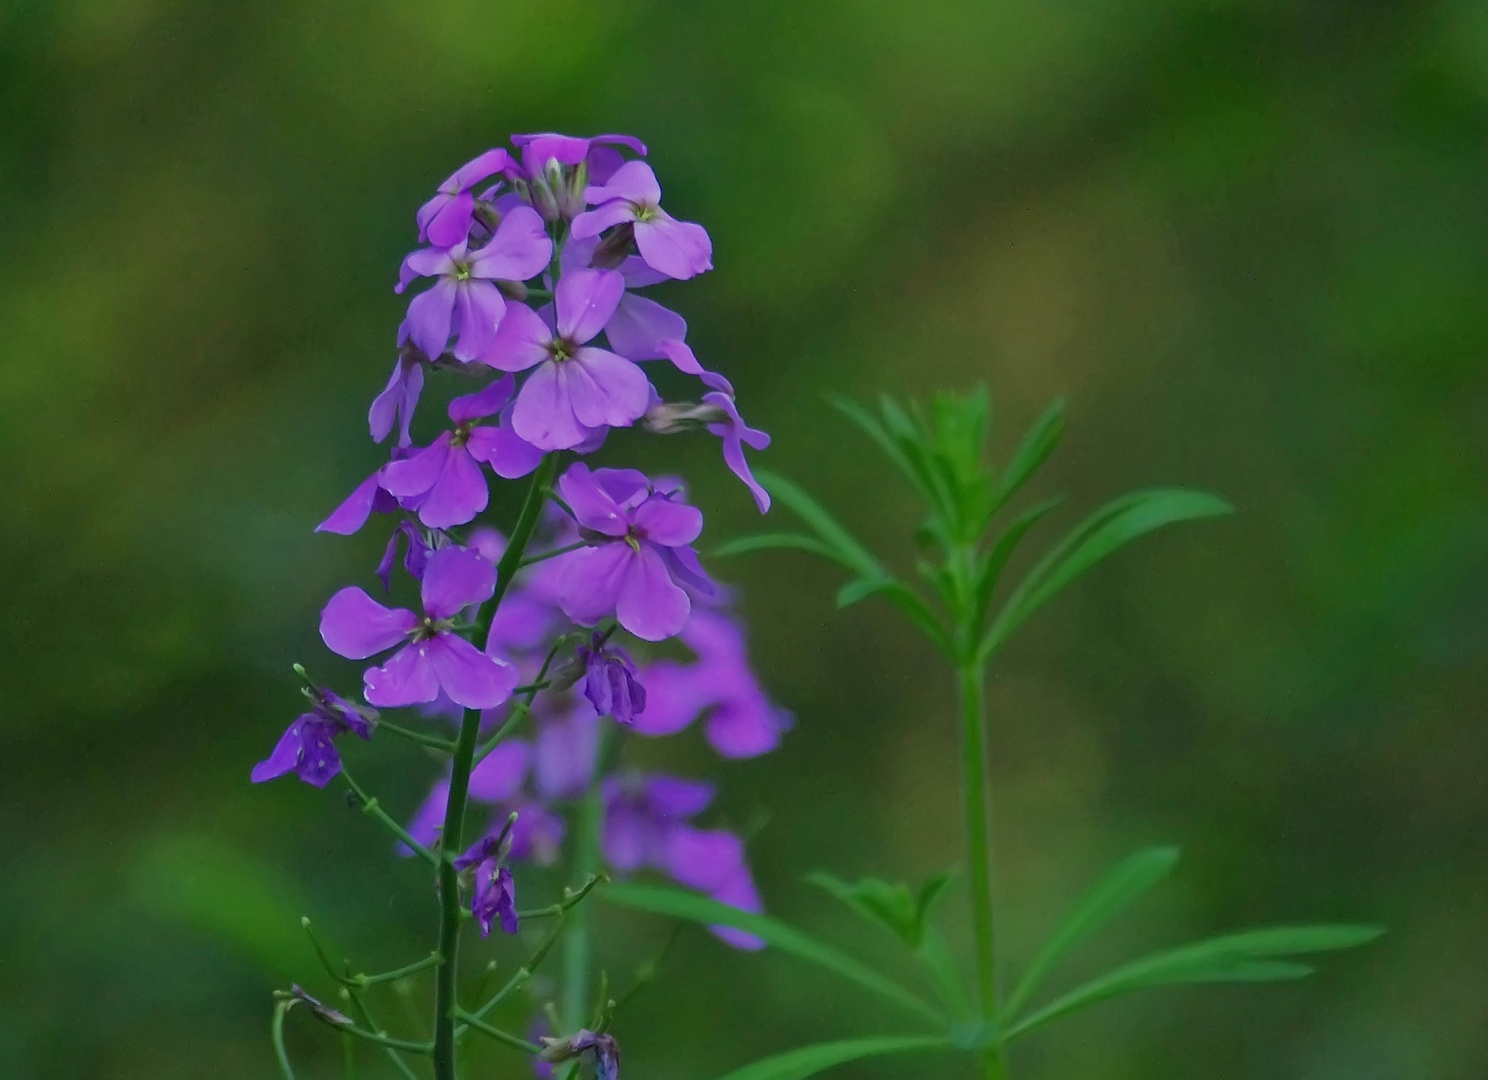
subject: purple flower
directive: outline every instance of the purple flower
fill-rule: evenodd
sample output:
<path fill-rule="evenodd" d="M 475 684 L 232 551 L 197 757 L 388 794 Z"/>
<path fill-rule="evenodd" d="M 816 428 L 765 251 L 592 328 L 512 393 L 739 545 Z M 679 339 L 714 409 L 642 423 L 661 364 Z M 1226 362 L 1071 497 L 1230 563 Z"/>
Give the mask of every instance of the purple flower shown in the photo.
<path fill-rule="evenodd" d="M 688 594 L 674 579 L 679 577 L 696 587 L 710 585 L 689 545 L 702 532 L 702 512 L 670 496 L 651 491 L 645 477 L 636 471 L 604 469 L 593 472 L 580 462 L 570 467 L 559 481 L 559 491 L 593 545 L 562 557 L 564 563 L 561 602 L 564 612 L 581 625 L 592 625 L 612 612 L 624 628 L 644 640 L 659 641 L 679 632 L 692 606 Z"/>
<path fill-rule="evenodd" d="M 637 777 L 609 777 L 604 783 L 605 823 L 601 842 L 606 860 L 614 869 L 622 873 L 649 868 L 663 871 L 680 883 L 744 911 L 757 912 L 763 910 L 746 863 L 742 840 L 728 831 L 698 829 L 687 822 L 709 806 L 714 795 L 712 785 L 667 776 Z M 712 926 L 713 933 L 737 948 L 756 949 L 765 945 L 760 939 L 727 926 Z"/>
<path fill-rule="evenodd" d="M 622 257 L 617 265 L 594 266 L 599 238 L 572 239 L 565 245 L 561 258 L 563 274 L 586 268 L 614 269 L 623 277 L 626 290 L 605 327 L 606 338 L 613 352 L 633 361 L 657 360 L 668 357 L 661 347 L 661 342 L 686 339 L 687 323 L 681 315 L 631 290 L 668 280 L 667 276 L 650 268 L 637 256 Z"/>
<path fill-rule="evenodd" d="M 411 444 L 410 426 L 424 383 L 424 365 L 429 360 L 412 344 L 402 344 L 399 356 L 386 387 L 374 400 L 369 410 L 368 420 L 370 432 L 374 441 L 380 443 L 387 438 L 396 422 L 399 427 L 399 446 L 407 446 Z M 405 331 L 400 332 L 400 339 L 404 337 L 407 325 L 405 320 Z"/>
<path fill-rule="evenodd" d="M 610 178 L 625 161 L 615 146 L 624 146 L 643 156 L 648 152 L 643 143 L 633 137 L 624 135 L 602 135 L 586 138 L 550 133 L 513 135 L 512 142 L 521 152 L 521 169 L 509 172 L 515 180 L 519 174 L 518 191 L 549 221 L 568 220 L 584 211 L 586 189 L 589 181 L 601 183 Z"/>
<path fill-rule="evenodd" d="M 493 367 L 513 372 L 536 368 L 521 387 L 512 415 L 513 427 L 519 436 L 542 450 L 573 449 L 593 438 L 598 428 L 628 426 L 644 413 L 650 399 L 650 384 L 639 366 L 615 353 L 587 344 L 602 331 L 615 311 L 624 290 L 623 278 L 611 271 L 581 270 L 565 275 L 556 286 L 554 310 L 546 308 L 541 315 L 522 304 L 511 305 L 483 359 Z"/>
<path fill-rule="evenodd" d="M 404 261 L 395 291 L 401 293 L 418 276 L 437 276 L 435 286 L 413 298 L 408 309 L 408 329 L 411 340 L 431 359 L 441 356 L 452 333 L 456 335 L 455 358 L 467 362 L 478 358 L 488 349 L 506 308 L 496 281 L 523 281 L 539 273 L 548 263 L 552 246 L 541 218 L 531 208 L 516 206 L 503 218 L 491 239 L 478 250 L 469 251 L 464 238 L 451 247 L 427 247 L 411 253 Z"/>
<path fill-rule="evenodd" d="M 429 558 L 420 590 L 425 614 L 422 618 L 409 609 L 387 609 L 358 587 L 348 586 L 334 595 L 323 610 L 319 632 L 329 649 L 349 659 L 365 659 L 402 643 L 402 647 L 381 667 L 368 668 L 364 674 L 365 696 L 370 703 L 388 708 L 434 701 L 441 689 L 456 703 L 467 708 L 492 708 L 506 700 L 517 683 L 517 670 L 507 662 L 483 652 L 451 630 L 452 619 L 469 604 L 484 602 L 495 592 L 495 570 L 487 561 L 468 549 L 453 546 L 439 549 Z"/>
<path fill-rule="evenodd" d="M 564 715 L 544 720 L 538 731 L 534 747 L 533 771 L 536 790 L 542 800 L 577 799 L 583 795 L 593 778 L 598 746 L 599 718 L 580 706 Z"/>
<path fill-rule="evenodd" d="M 380 468 L 360 484 L 326 519 L 316 526 L 315 532 L 327 532 L 343 535 L 353 535 L 364 525 L 372 512 L 389 513 L 398 508 L 397 500 L 381 487 L 382 469 Z"/>
<path fill-rule="evenodd" d="M 378 719 L 376 710 L 356 705 L 327 690 L 313 689 L 305 691 L 312 701 L 312 710 L 299 716 L 282 735 L 268 759 L 255 766 L 251 774 L 252 783 L 261 783 L 293 772 L 304 782 L 322 789 L 341 770 L 341 762 L 333 741 L 336 736 L 350 731 L 367 741 L 371 736 L 371 725 Z"/>
<path fill-rule="evenodd" d="M 392 569 L 396 559 L 400 538 L 406 539 L 407 545 L 404 561 L 405 569 L 413 579 L 421 581 L 429 558 L 434 549 L 422 531 L 413 522 L 405 520 L 399 523 L 390 537 L 381 560 L 375 571 L 376 576 L 381 580 L 385 591 L 390 590 Z"/>
<path fill-rule="evenodd" d="M 564 1063 L 587 1052 L 594 1061 L 596 1080 L 618 1080 L 620 1057 L 618 1044 L 612 1035 L 597 1034 L 586 1029 L 582 1029 L 573 1035 L 566 1038 L 541 1037 L 543 1049 L 537 1056 L 537 1061 L 544 1064 Z"/>
<path fill-rule="evenodd" d="M 479 925 L 483 937 L 489 936 L 494 922 L 499 920 L 502 930 L 509 935 L 517 933 L 518 927 L 514 883 L 510 870 L 505 864 L 505 829 L 502 834 L 484 837 L 453 862 L 456 870 L 464 870 L 473 866 L 475 870 L 471 910 Z"/>
<path fill-rule="evenodd" d="M 504 149 L 491 149 L 464 165 L 439 186 L 437 193 L 421 207 L 416 216 L 420 242 L 447 248 L 455 246 L 467 239 L 475 208 L 475 197 L 470 191 L 484 179 L 513 167 L 512 157 Z"/>
<path fill-rule="evenodd" d="M 698 224 L 676 220 L 660 208 L 661 189 L 652 169 L 645 162 L 631 161 L 621 166 L 606 182 L 590 186 L 585 193 L 586 200 L 597 208 L 575 217 L 570 230 L 575 239 L 598 236 L 607 229 L 618 226 L 632 230 L 637 250 L 648 266 L 674 279 L 688 279 L 711 268 L 711 242 L 706 231 Z"/>
<path fill-rule="evenodd" d="M 511 480 L 531 472 L 541 460 L 542 453 L 515 435 L 510 426 L 476 426 L 476 421 L 503 412 L 511 398 L 515 381 L 508 375 L 477 393 L 456 398 L 449 405 L 448 414 L 456 427 L 441 434 L 431 445 L 383 467 L 380 486 L 416 510 L 421 521 L 430 528 L 446 528 L 467 523 L 485 509 L 490 493 L 479 463 L 489 464 L 498 475 Z"/>
<path fill-rule="evenodd" d="M 789 713 L 770 702 L 749 663 L 743 630 L 736 622 L 721 612 L 695 609 L 682 630 L 679 637 L 698 656 L 690 666 L 663 659 L 650 665 L 643 674 L 649 691 L 648 710 L 634 722 L 635 732 L 649 736 L 671 735 L 681 731 L 701 715 L 708 713 L 705 729 L 707 740 L 722 757 L 747 759 L 773 750 L 793 721 Z"/>
<path fill-rule="evenodd" d="M 628 725 L 634 723 L 636 715 L 644 711 L 646 703 L 646 691 L 639 681 L 635 664 L 623 648 L 605 643 L 607 635 L 595 632 L 589 646 L 579 646 L 579 657 L 585 666 L 585 681 L 584 694 L 600 716 L 612 716 L 618 722 Z"/>

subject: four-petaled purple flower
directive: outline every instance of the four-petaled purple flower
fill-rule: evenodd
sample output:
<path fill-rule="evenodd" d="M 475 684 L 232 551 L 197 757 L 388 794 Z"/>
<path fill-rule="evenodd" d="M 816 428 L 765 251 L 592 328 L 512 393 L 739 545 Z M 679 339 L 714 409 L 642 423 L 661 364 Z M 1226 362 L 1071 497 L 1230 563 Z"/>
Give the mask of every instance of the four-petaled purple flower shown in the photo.
<path fill-rule="evenodd" d="M 634 470 L 601 469 L 593 472 L 580 462 L 570 467 L 559 480 L 559 492 L 592 545 L 565 556 L 561 600 L 564 612 L 581 625 L 592 625 L 612 612 L 624 628 L 644 640 L 660 641 L 680 631 L 692 606 L 687 592 L 673 579 L 679 577 L 696 587 L 709 587 L 690 545 L 702 531 L 702 513 L 669 494 L 653 492 L 644 475 Z"/>
<path fill-rule="evenodd" d="M 647 697 L 645 688 L 639 680 L 636 666 L 625 649 L 607 642 L 608 635 L 595 632 L 588 646 L 580 645 L 577 651 L 585 669 L 584 695 L 600 716 L 612 716 L 617 722 L 628 725 L 633 724 L 637 715 L 644 711 Z"/>
<path fill-rule="evenodd" d="M 511 419 L 517 435 L 544 451 L 575 448 L 593 438 L 599 428 L 629 426 L 647 410 L 651 387 L 643 371 L 633 362 L 610 351 L 588 344 L 605 328 L 624 292 L 624 278 L 612 271 L 580 269 L 562 277 L 555 288 L 555 304 L 539 313 L 522 304 L 510 304 L 490 348 L 481 358 L 492 366 L 512 373 L 534 369 L 519 392 Z"/>
<path fill-rule="evenodd" d="M 460 706 L 479 709 L 495 707 L 507 699 L 517 684 L 517 671 L 510 663 L 481 651 L 452 630 L 452 621 L 467 605 L 484 602 L 495 592 L 495 569 L 478 554 L 462 547 L 441 547 L 429 558 L 421 586 L 423 618 L 408 609 L 388 609 L 374 600 L 362 589 L 351 585 L 335 594 L 323 610 L 320 629 L 323 640 L 334 652 L 350 659 L 364 659 L 403 643 L 403 647 L 382 666 L 370 668 L 364 673 L 365 697 L 372 704 L 385 707 L 405 706 L 433 701 L 441 689 Z"/>
<path fill-rule="evenodd" d="M 488 243 L 470 252 L 464 239 L 449 247 L 430 247 L 413 252 L 404 261 L 395 291 L 401 294 L 417 276 L 437 276 L 436 284 L 410 301 L 408 312 L 409 338 L 431 359 L 443 354 L 452 332 L 456 337 L 454 356 L 463 363 L 479 359 L 490 346 L 506 308 L 497 281 L 521 282 L 536 275 L 548 264 L 553 246 L 540 216 L 529 207 L 515 206 L 502 219 Z"/>
<path fill-rule="evenodd" d="M 514 162 L 507 151 L 498 148 L 489 150 L 462 166 L 438 187 L 437 193 L 420 208 L 416 215 L 420 242 L 446 248 L 454 247 L 468 238 L 476 203 L 472 189 L 483 180 L 512 168 Z"/>
<path fill-rule="evenodd" d="M 399 446 L 411 445 L 410 425 L 424 384 L 424 366 L 430 361 L 414 344 L 400 341 L 399 356 L 385 389 L 374 399 L 368 414 L 369 429 L 374 441 L 379 443 L 385 440 L 396 423 L 399 428 Z"/>
<path fill-rule="evenodd" d="M 694 223 L 678 221 L 660 208 L 661 188 L 650 166 L 641 161 L 628 161 L 603 183 L 589 186 L 584 197 L 597 208 L 575 217 L 570 230 L 576 240 L 597 236 L 610 228 L 618 226 L 632 230 L 637 250 L 648 266 L 674 279 L 687 279 L 712 268 L 710 239 L 704 227 Z"/>
<path fill-rule="evenodd" d="M 380 486 L 401 501 L 406 508 L 416 509 L 419 519 L 430 528 L 446 528 L 467 523 L 486 508 L 489 496 L 487 482 L 479 463 L 489 464 L 500 477 L 511 479 L 523 476 L 537 468 L 543 453 L 517 436 L 507 422 L 499 426 L 477 426 L 476 421 L 502 413 L 513 396 L 514 381 L 509 375 L 490 384 L 485 390 L 453 399 L 447 411 L 456 428 L 441 434 L 432 444 L 382 468 Z"/>
<path fill-rule="evenodd" d="M 312 702 L 312 710 L 296 718 L 280 738 L 269 758 L 255 766 L 251 774 L 252 783 L 261 783 L 293 772 L 304 782 L 322 788 L 341 771 L 340 758 L 333 741 L 336 736 L 350 731 L 366 741 L 371 738 L 371 727 L 378 717 L 376 710 L 355 704 L 328 690 L 313 688 L 305 692 Z"/>
<path fill-rule="evenodd" d="M 457 871 L 474 867 L 474 888 L 471 901 L 471 910 L 479 926 L 483 937 L 489 936 L 494 922 L 498 921 L 506 934 L 515 934 L 518 929 L 518 917 L 515 902 L 515 886 L 510 870 L 505 864 L 506 852 L 506 838 L 504 834 L 484 837 L 453 862 Z"/>

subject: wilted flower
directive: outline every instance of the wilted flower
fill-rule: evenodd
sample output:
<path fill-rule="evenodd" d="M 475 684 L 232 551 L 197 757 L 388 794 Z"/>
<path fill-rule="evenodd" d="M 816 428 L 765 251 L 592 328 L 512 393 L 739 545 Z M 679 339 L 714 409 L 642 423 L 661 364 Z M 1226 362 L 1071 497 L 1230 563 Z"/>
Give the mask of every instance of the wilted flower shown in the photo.
<path fill-rule="evenodd" d="M 371 738 L 371 727 L 378 715 L 375 709 L 357 705 L 328 690 L 312 688 L 305 692 L 312 702 L 312 710 L 296 718 L 280 738 L 269 758 L 255 766 L 251 774 L 252 782 L 260 783 L 294 772 L 302 781 L 322 788 L 341 771 L 341 762 L 333 740 L 336 736 L 350 731 L 366 741 Z"/>

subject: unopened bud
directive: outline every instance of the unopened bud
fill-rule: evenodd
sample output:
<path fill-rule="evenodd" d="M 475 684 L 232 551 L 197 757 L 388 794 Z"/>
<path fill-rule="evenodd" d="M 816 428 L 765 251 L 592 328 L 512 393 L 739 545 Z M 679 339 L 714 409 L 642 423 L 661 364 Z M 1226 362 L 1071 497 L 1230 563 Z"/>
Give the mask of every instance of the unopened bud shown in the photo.
<path fill-rule="evenodd" d="M 517 281 L 497 280 L 496 284 L 501 293 L 507 298 L 519 301 L 525 301 L 528 296 L 528 289 L 525 283 Z"/>
<path fill-rule="evenodd" d="M 597 245 L 591 258 L 591 267 L 599 269 L 614 269 L 620 266 L 631 253 L 634 246 L 634 228 L 632 222 L 625 222 L 616 228 Z"/>
<path fill-rule="evenodd" d="M 663 402 L 649 409 L 641 418 L 641 425 L 651 433 L 665 435 L 675 434 L 696 430 L 712 423 L 728 422 L 728 418 L 722 409 L 714 405 L 704 403 L 678 402 Z"/>

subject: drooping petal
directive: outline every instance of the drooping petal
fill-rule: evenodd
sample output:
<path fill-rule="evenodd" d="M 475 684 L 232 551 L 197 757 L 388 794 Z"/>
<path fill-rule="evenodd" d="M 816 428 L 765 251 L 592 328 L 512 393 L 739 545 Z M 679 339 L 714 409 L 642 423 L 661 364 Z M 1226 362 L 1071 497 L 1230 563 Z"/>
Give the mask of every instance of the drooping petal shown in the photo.
<path fill-rule="evenodd" d="M 565 566 L 561 589 L 560 604 L 567 615 L 580 625 L 592 625 L 612 612 L 618 601 L 630 567 L 640 556 L 628 545 L 618 541 L 597 547 L 582 549 L 564 557 Z"/>
<path fill-rule="evenodd" d="M 282 734 L 268 758 L 254 766 L 250 776 L 253 783 L 262 783 L 285 775 L 296 769 L 300 763 L 303 749 L 302 732 L 307 723 L 314 723 L 318 720 L 313 714 L 302 714 Z"/>
<path fill-rule="evenodd" d="M 597 237 L 607 229 L 620 224 L 634 221 L 636 216 L 634 208 L 625 201 L 617 199 L 605 203 L 595 209 L 579 214 L 574 218 L 570 228 L 570 236 L 577 240 L 587 239 Z M 597 190 L 592 187 L 588 191 Z"/>
<path fill-rule="evenodd" d="M 538 467 L 544 452 L 521 439 L 508 425 L 476 427 L 472 430 L 466 444 L 466 448 L 470 456 L 489 465 L 502 479 L 515 479 L 528 475 Z"/>
<path fill-rule="evenodd" d="M 469 780 L 469 794 L 471 798 L 487 803 L 502 803 L 511 800 L 520 792 L 529 768 L 530 746 L 525 740 L 508 739 L 493 750 L 472 769 Z"/>
<path fill-rule="evenodd" d="M 437 358 L 444 353 L 449 336 L 457 293 L 457 284 L 453 278 L 441 277 L 433 287 L 414 297 L 407 309 L 411 340 L 429 357 Z"/>
<path fill-rule="evenodd" d="M 634 522 L 649 540 L 661 545 L 671 547 L 690 543 L 700 535 L 703 525 L 703 515 L 697 508 L 660 495 L 654 495 L 645 500 L 633 513 Z"/>
<path fill-rule="evenodd" d="M 508 375 L 491 383 L 479 392 L 458 397 L 452 400 L 448 408 L 448 414 L 451 420 L 459 424 L 497 415 L 512 401 L 515 390 L 515 379 Z"/>
<path fill-rule="evenodd" d="M 366 479 L 355 488 L 349 497 L 315 528 L 315 532 L 327 532 L 342 535 L 353 535 L 365 524 L 371 513 L 380 488 L 379 471 Z"/>
<path fill-rule="evenodd" d="M 394 292 L 401 294 L 412 281 L 421 276 L 442 276 L 453 272 L 455 259 L 464 257 L 464 242 L 448 248 L 430 247 L 417 250 L 406 256 L 400 267 L 399 281 Z"/>
<path fill-rule="evenodd" d="M 744 863 L 744 849 L 742 840 L 732 833 L 721 830 L 704 830 L 685 825 L 677 825 L 666 832 L 664 855 L 667 870 L 680 884 L 710 894 L 723 885 Z"/>
<path fill-rule="evenodd" d="M 737 871 L 722 883 L 712 894 L 713 899 L 746 912 L 758 914 L 764 909 L 747 864 L 741 864 Z M 757 951 L 765 948 L 766 942 L 762 939 L 737 928 L 724 925 L 713 925 L 708 928 L 720 939 L 735 948 L 747 951 Z"/>
<path fill-rule="evenodd" d="M 695 550 L 691 546 L 682 545 L 662 549 L 666 564 L 673 580 L 695 596 L 707 599 L 716 599 L 721 593 L 720 587 L 711 578 L 702 567 Z"/>
<path fill-rule="evenodd" d="M 519 437 L 543 451 L 559 450 L 577 447 L 592 436 L 593 430 L 577 421 L 561 370 L 573 361 L 560 363 L 550 361 L 539 365 L 522 386 L 512 412 L 512 428 Z"/>
<path fill-rule="evenodd" d="M 552 252 L 552 244 L 540 215 L 529 206 L 519 206 L 505 214 L 490 241 L 472 255 L 470 264 L 473 277 L 514 281 L 524 281 L 535 276 L 548 266 Z"/>
<path fill-rule="evenodd" d="M 390 609 L 377 602 L 358 586 L 348 586 L 335 593 L 323 610 L 320 625 L 320 633 L 326 645 L 334 652 L 349 659 L 364 659 L 394 646 L 421 624 L 418 615 L 407 609 Z"/>
<path fill-rule="evenodd" d="M 623 627 L 644 640 L 660 641 L 677 633 L 686 621 L 691 605 L 687 593 L 674 583 L 668 573 L 666 564 L 656 546 L 643 542 L 638 553 L 630 561 L 623 579 L 615 610 L 617 619 Z"/>
<path fill-rule="evenodd" d="M 651 386 L 643 371 L 634 363 L 605 350 L 585 346 L 578 350 L 573 358 L 559 365 L 559 379 L 564 383 L 573 414 L 578 423 L 588 428 L 607 427 L 627 427 L 644 414 L 650 402 Z"/>
<path fill-rule="evenodd" d="M 390 463 L 383 468 L 378 479 L 381 486 L 395 496 L 402 498 L 412 498 L 422 495 L 433 487 L 443 472 L 451 449 L 451 433 L 443 432 L 427 447 L 414 451 L 409 457 Z"/>
<path fill-rule="evenodd" d="M 421 242 L 426 242 L 442 247 L 449 247 L 468 239 L 476 198 L 466 189 L 453 194 L 438 193 L 421 207 L 415 217 L 420 227 L 419 236 Z"/>
<path fill-rule="evenodd" d="M 428 655 L 430 641 L 409 643 L 382 666 L 370 668 L 363 672 L 364 696 L 368 702 L 380 707 L 398 707 L 432 702 L 437 696 L 440 684 Z"/>
<path fill-rule="evenodd" d="M 655 662 L 646 668 L 643 678 L 647 689 L 647 708 L 635 718 L 632 728 L 637 734 L 649 737 L 671 736 L 687 728 L 717 698 L 704 672 L 699 672 L 695 666 L 687 666 L 664 660 Z"/>
<path fill-rule="evenodd" d="M 727 466 L 750 490 L 761 513 L 769 512 L 771 504 L 770 494 L 755 480 L 743 450 L 745 443 L 758 450 L 766 449 L 770 444 L 770 436 L 761 430 L 749 428 L 739 414 L 731 396 L 718 392 L 712 392 L 702 396 L 702 401 L 723 411 L 729 418 L 727 423 L 709 424 L 708 431 L 722 439 L 724 458 Z"/>
<path fill-rule="evenodd" d="M 585 199 L 592 204 L 599 205 L 614 199 L 653 207 L 659 205 L 661 198 L 661 188 L 650 165 L 640 161 L 629 161 L 614 173 L 605 185 L 590 185 L 585 192 Z"/>
<path fill-rule="evenodd" d="M 427 614 L 436 619 L 449 619 L 470 604 L 483 602 L 493 595 L 496 579 L 495 568 L 477 552 L 468 548 L 449 546 L 437 550 L 430 558 L 426 567 L 421 590 L 422 601 Z"/>
<path fill-rule="evenodd" d="M 423 386 L 424 376 L 421 363 L 400 357 L 384 390 L 374 399 L 368 414 L 369 430 L 375 442 L 383 442 L 390 433 L 394 424 L 401 416 L 400 445 L 406 446 L 410 443 L 409 426 Z"/>
<path fill-rule="evenodd" d="M 694 223 L 679 221 L 659 211 L 653 217 L 635 224 L 635 242 L 641 256 L 649 266 L 676 279 L 685 280 L 711 269 L 711 240 L 703 227 Z"/>
<path fill-rule="evenodd" d="M 623 537 L 629 529 L 629 516 L 602 485 L 588 466 L 580 462 L 569 467 L 558 481 L 559 491 L 565 503 L 573 512 L 576 522 L 585 529 L 615 537 Z"/>
<path fill-rule="evenodd" d="M 715 786 L 706 782 L 657 774 L 647 781 L 646 795 L 653 811 L 661 820 L 682 821 L 702 813 L 711 803 L 715 794 Z"/>
<path fill-rule="evenodd" d="M 512 158 L 507 151 L 501 148 L 493 148 L 482 153 L 456 170 L 441 186 L 440 191 L 457 191 L 471 189 L 482 181 L 503 171 L 513 164 Z"/>
<path fill-rule="evenodd" d="M 562 277 L 555 290 L 556 328 L 561 337 L 578 344 L 588 342 L 605 328 L 624 294 L 624 280 L 617 272 L 606 270 L 584 269 L 574 271 Z"/>
<path fill-rule="evenodd" d="M 467 363 L 482 357 L 490 351 L 498 326 L 505 312 L 505 301 L 496 286 L 488 281 L 471 279 L 457 284 L 454 326 L 457 336 L 453 353 L 456 359 Z"/>
<path fill-rule="evenodd" d="M 773 705 L 761 692 L 729 696 L 710 714 L 704 728 L 707 741 L 721 757 L 729 759 L 744 759 L 756 757 L 774 750 L 779 746 L 783 733 L 791 727 L 793 721 L 790 713 Z"/>
<path fill-rule="evenodd" d="M 301 742 L 300 759 L 295 772 L 301 780 L 318 788 L 324 788 L 330 780 L 341 772 L 341 761 L 333 740 L 333 734 L 328 724 L 320 722 L 306 723 L 301 726 Z"/>
<path fill-rule="evenodd" d="M 500 370 L 512 372 L 522 371 L 549 359 L 548 344 L 552 339 L 552 331 L 540 316 L 528 306 L 514 302 L 506 305 L 506 311 L 486 353 L 477 359 Z"/>
<path fill-rule="evenodd" d="M 427 642 L 427 656 L 441 687 L 452 700 L 466 708 L 475 709 L 493 708 L 507 700 L 519 681 L 518 672 L 513 665 L 483 652 L 467 641 L 448 631 L 443 631 Z"/>
<path fill-rule="evenodd" d="M 682 372 L 697 376 L 703 376 L 707 374 L 696 358 L 692 350 L 682 341 L 678 339 L 666 339 L 657 343 L 657 347 L 662 356 L 668 359 Z"/>
<path fill-rule="evenodd" d="M 686 336 L 687 324 L 683 317 L 650 299 L 626 292 L 605 328 L 606 337 L 613 351 L 621 356 L 634 361 L 662 359 L 667 355 L 661 351 L 660 343 L 669 340 L 681 341 Z"/>
<path fill-rule="evenodd" d="M 428 527 L 445 529 L 471 522 L 488 505 L 489 491 L 486 478 L 465 447 L 450 447 L 446 457 L 443 470 L 416 510 L 420 519 Z"/>

